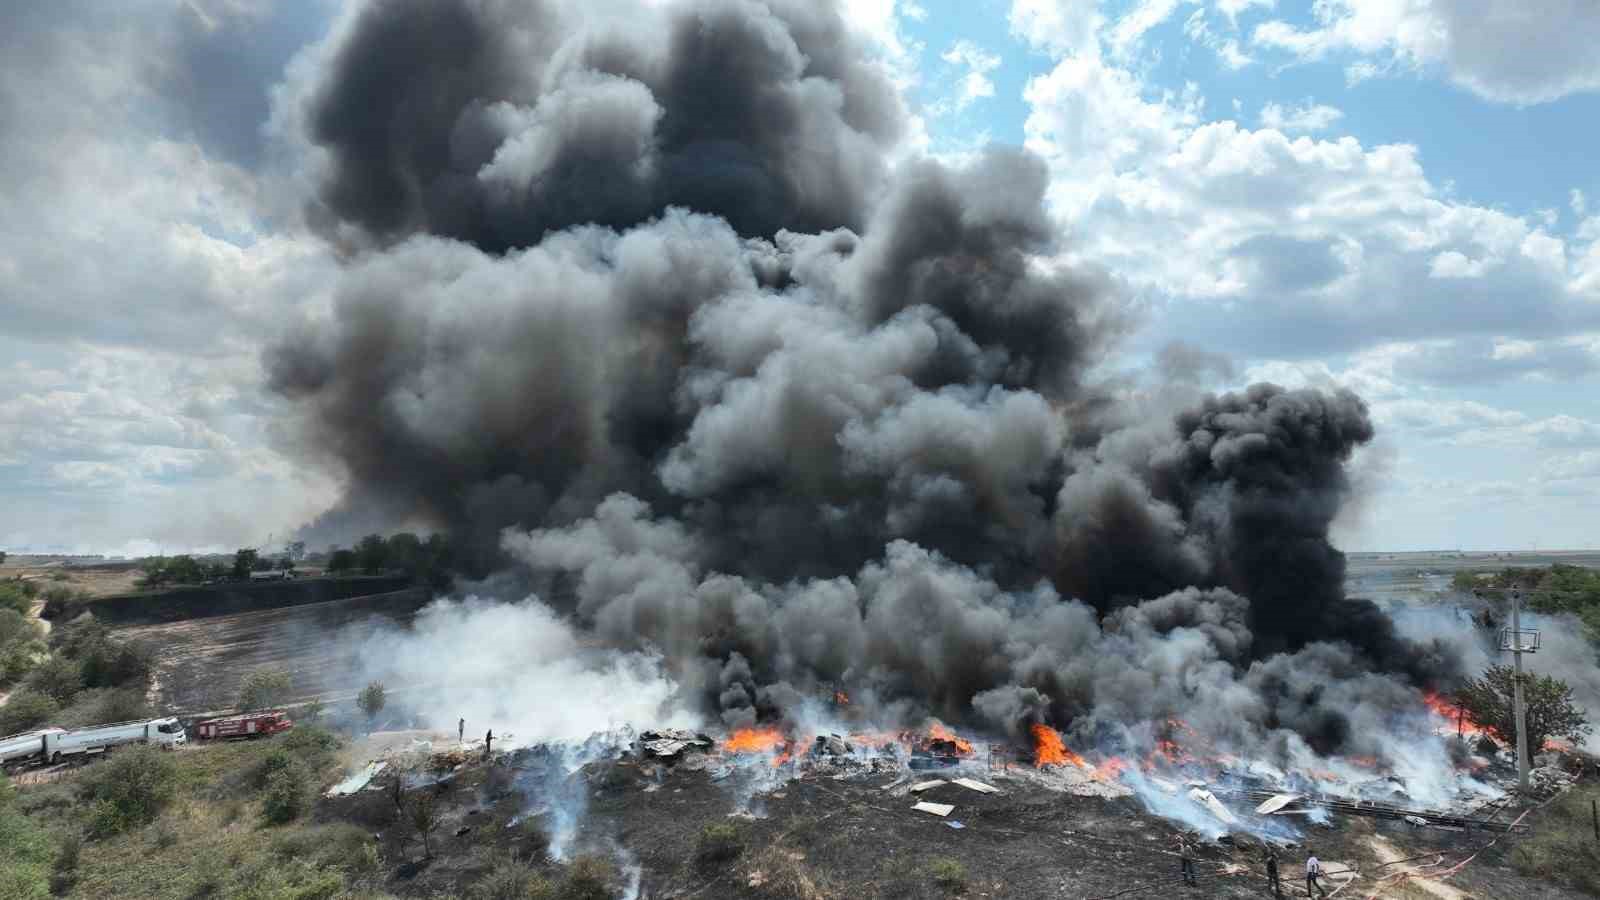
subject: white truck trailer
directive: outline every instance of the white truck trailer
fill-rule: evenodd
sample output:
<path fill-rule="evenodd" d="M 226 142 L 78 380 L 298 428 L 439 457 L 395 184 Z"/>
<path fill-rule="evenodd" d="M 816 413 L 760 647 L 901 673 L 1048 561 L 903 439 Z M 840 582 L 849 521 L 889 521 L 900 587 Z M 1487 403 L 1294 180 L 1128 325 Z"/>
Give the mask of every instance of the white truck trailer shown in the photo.
<path fill-rule="evenodd" d="M 73 730 L 52 729 L 43 734 L 43 752 L 45 760 L 54 763 L 71 756 L 102 753 L 109 749 L 126 744 L 145 743 L 169 748 L 186 742 L 186 731 L 175 717 L 103 725 Z"/>
<path fill-rule="evenodd" d="M 36 757 L 43 758 L 45 737 L 47 733 L 61 731 L 61 729 L 44 729 L 0 737 L 0 766 L 6 766 L 28 760 Z"/>

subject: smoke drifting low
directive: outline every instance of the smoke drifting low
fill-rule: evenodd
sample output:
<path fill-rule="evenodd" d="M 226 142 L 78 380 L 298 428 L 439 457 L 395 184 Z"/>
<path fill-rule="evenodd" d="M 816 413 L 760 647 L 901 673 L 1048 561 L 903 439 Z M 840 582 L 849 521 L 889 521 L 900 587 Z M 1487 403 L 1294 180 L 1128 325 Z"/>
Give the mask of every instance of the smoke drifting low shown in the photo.
<path fill-rule="evenodd" d="M 1349 491 L 1348 460 L 1374 436 L 1365 405 L 1354 394 L 1258 386 L 1168 409 L 1093 376 L 1127 322 L 1104 274 L 1059 266 L 1042 161 L 1022 151 L 993 147 L 965 165 L 885 161 L 907 124 L 897 93 L 829 3 L 696 0 L 660 5 L 395 1 L 366 3 L 331 36 L 296 107 L 322 167 L 311 219 L 353 252 L 328 321 L 310 323 L 269 354 L 273 386 L 302 409 L 307 441 L 348 473 L 349 495 L 319 526 L 326 533 L 407 522 L 441 528 L 470 549 L 480 574 L 514 563 L 546 598 L 613 649 L 651 655 L 700 707 L 735 725 L 782 714 L 807 693 L 838 683 L 893 718 L 929 715 L 1013 731 L 1040 719 L 1087 734 L 1181 712 L 1225 738 L 1295 740 L 1321 751 L 1363 746 L 1363 723 L 1416 702 L 1414 687 L 1453 674 L 1434 646 L 1403 639 L 1373 605 L 1343 597 L 1343 560 L 1326 535 Z"/>

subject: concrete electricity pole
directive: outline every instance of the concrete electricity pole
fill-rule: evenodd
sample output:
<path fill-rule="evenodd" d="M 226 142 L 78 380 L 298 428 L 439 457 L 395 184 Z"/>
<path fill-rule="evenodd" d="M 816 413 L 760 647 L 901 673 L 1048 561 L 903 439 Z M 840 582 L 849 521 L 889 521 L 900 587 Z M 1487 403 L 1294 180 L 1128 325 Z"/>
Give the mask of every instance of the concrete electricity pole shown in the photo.
<path fill-rule="evenodd" d="M 1511 594 L 1512 604 L 1512 619 L 1509 637 L 1514 660 L 1514 689 L 1513 694 L 1516 735 L 1519 791 L 1526 793 L 1529 789 L 1530 758 L 1526 726 L 1526 710 L 1523 686 L 1523 667 L 1522 662 L 1523 644 L 1520 623 L 1520 593 L 1514 590 Z"/>

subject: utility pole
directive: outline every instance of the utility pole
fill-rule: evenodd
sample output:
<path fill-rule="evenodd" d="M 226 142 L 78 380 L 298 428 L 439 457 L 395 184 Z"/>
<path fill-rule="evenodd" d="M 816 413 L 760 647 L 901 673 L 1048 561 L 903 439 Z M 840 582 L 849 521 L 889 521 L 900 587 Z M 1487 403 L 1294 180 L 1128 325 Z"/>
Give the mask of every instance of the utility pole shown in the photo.
<path fill-rule="evenodd" d="M 1511 594 L 1512 604 L 1512 621 L 1509 636 L 1514 662 L 1514 689 L 1513 694 L 1516 734 L 1519 790 L 1526 794 L 1529 790 L 1530 759 L 1526 726 L 1526 711 L 1523 686 L 1523 669 L 1522 662 L 1523 644 L 1520 623 L 1520 593 L 1514 590 Z"/>

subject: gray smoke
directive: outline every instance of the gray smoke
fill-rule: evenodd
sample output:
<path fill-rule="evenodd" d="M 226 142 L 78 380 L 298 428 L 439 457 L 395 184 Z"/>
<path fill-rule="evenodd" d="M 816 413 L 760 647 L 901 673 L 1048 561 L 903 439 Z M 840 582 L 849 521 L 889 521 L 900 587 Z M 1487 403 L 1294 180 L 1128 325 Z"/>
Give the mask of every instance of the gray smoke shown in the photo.
<path fill-rule="evenodd" d="M 1351 744 L 1360 708 L 1399 710 L 1451 669 L 1436 649 L 1400 638 L 1375 606 L 1343 597 L 1344 560 L 1326 538 L 1350 486 L 1345 466 L 1374 433 L 1364 404 L 1354 394 L 1257 385 L 1152 417 L 1150 400 L 1092 374 L 1127 324 L 1103 274 L 1056 265 L 1043 162 L 1022 151 L 994 147 L 962 167 L 915 160 L 889 171 L 884 158 L 905 124 L 896 93 L 829 3 L 704 0 L 619 12 L 614 3 L 369 2 L 330 37 L 315 76 L 293 100 L 324 165 L 311 218 L 354 251 L 327 321 L 311 322 L 268 355 L 274 388 L 300 405 L 307 445 L 345 469 L 349 494 L 317 527 L 324 534 L 405 522 L 448 531 L 480 575 L 514 561 L 543 596 L 613 647 L 661 656 L 673 680 L 731 726 L 776 716 L 827 684 L 845 685 L 889 716 L 928 716 L 1009 729 L 1042 719 L 1085 732 L 1199 708 L 1217 733 L 1252 740 L 1290 732 L 1322 750 Z"/>

